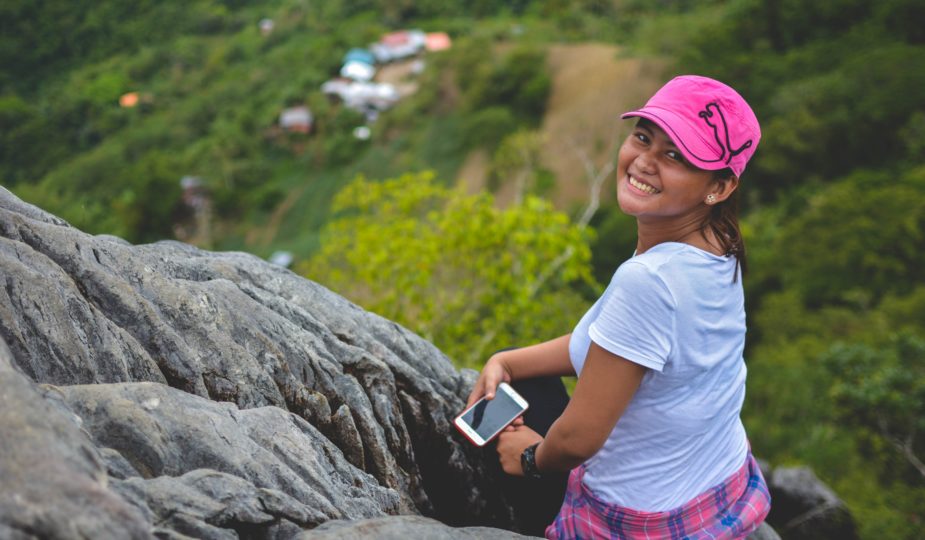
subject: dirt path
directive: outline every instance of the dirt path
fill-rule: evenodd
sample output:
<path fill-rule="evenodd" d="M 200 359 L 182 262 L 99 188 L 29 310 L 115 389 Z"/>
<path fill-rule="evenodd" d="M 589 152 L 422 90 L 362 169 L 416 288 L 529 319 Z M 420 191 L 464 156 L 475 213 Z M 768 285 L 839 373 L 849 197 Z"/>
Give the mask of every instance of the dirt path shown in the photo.
<path fill-rule="evenodd" d="M 618 117 L 622 112 L 642 105 L 647 97 L 663 82 L 663 66 L 660 62 L 633 58 L 619 58 L 619 48 L 613 45 L 587 43 L 554 45 L 549 48 L 547 60 L 552 81 L 552 87 L 541 129 L 544 136 L 543 165 L 554 173 L 557 179 L 557 186 L 551 197 L 557 207 L 567 211 L 588 201 L 588 182 L 581 156 L 583 151 L 599 169 L 615 152 L 630 127 Z M 469 191 L 483 187 L 489 160 L 484 150 L 469 154 L 458 175 Z M 497 195 L 500 204 L 504 205 L 511 199 L 513 190 L 501 188 Z M 603 189 L 603 200 L 613 199 L 612 182 L 608 180 Z"/>
<path fill-rule="evenodd" d="M 558 181 L 556 192 L 553 199 L 557 206 L 564 209 L 588 199 L 588 185 L 579 151 L 584 151 L 599 168 L 612 158 L 629 129 L 628 123 L 620 120 L 619 115 L 627 110 L 640 106 L 661 84 L 661 66 L 634 58 L 618 58 L 619 49 L 615 46 L 599 44 L 552 45 L 547 56 L 553 85 L 541 131 L 545 134 L 544 165 L 554 173 Z M 608 182 L 604 189 L 605 197 L 613 197 L 612 185 Z"/>

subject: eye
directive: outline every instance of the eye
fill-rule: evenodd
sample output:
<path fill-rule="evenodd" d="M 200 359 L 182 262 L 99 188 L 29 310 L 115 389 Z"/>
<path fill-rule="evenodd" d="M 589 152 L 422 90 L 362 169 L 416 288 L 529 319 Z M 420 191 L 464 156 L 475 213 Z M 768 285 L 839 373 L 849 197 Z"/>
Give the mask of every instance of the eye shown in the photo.
<path fill-rule="evenodd" d="M 669 158 L 676 161 L 680 163 L 686 163 L 684 156 L 679 151 L 675 150 L 670 150 L 665 153 Z"/>
<path fill-rule="evenodd" d="M 634 132 L 633 137 L 642 143 L 647 144 L 651 141 L 650 140 L 649 137 L 643 132 L 641 131 L 638 131 Z"/>

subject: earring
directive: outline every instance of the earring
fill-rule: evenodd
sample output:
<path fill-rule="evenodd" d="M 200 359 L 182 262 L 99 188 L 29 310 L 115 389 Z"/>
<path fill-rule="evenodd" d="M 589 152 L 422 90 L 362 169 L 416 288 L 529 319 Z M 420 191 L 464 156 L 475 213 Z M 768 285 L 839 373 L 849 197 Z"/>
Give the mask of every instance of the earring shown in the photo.
<path fill-rule="evenodd" d="M 706 203 L 711 205 L 715 203 L 716 201 L 716 196 L 713 194 L 708 194 L 706 198 Z"/>

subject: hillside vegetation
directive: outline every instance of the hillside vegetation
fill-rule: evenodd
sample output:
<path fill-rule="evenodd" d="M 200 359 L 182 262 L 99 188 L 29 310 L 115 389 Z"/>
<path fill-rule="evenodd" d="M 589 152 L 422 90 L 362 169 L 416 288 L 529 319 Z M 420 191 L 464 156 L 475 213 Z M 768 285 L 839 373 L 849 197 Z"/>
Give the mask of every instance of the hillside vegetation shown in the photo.
<path fill-rule="evenodd" d="M 850 504 L 865 538 L 920 538 L 925 522 L 925 195 L 925 5 L 915 0 L 666 2 L 526 0 L 507 2 L 306 1 L 76 2 L 16 0 L 0 7 L 0 181 L 20 196 L 90 232 L 116 234 L 137 243 L 175 237 L 187 216 L 179 182 L 184 175 L 200 177 L 211 201 L 210 233 L 199 244 L 215 249 L 242 249 L 264 256 L 281 249 L 292 251 L 299 271 L 379 310 L 417 331 L 471 366 L 479 363 L 465 351 L 487 351 L 567 330 L 634 246 L 634 223 L 613 208 L 610 168 L 623 128 L 615 114 L 642 101 L 660 82 L 678 73 L 700 73 L 732 83 L 753 105 L 764 129 L 761 144 L 741 183 L 750 273 L 746 275 L 749 379 L 745 419 L 755 453 L 777 464 L 807 463 Z M 338 73 L 344 53 L 401 27 L 449 32 L 453 48 L 423 56 L 426 67 L 413 81 L 418 90 L 372 122 L 369 141 L 352 136 L 365 117 L 324 97 L 319 86 Z M 275 127 L 282 108 L 303 103 L 315 114 L 312 134 L 286 133 Z M 134 90 L 142 97 L 135 108 L 118 107 L 119 96 Z M 589 204 L 595 176 L 602 177 L 600 208 Z M 443 299 L 459 310 L 448 320 L 431 300 Z M 493 289 L 517 297 L 510 307 L 490 294 Z M 262 35 L 257 22 L 273 18 L 274 31 Z M 508 320 L 518 322 L 489 332 L 486 322 Z M 461 178 L 471 192 L 449 189 Z"/>

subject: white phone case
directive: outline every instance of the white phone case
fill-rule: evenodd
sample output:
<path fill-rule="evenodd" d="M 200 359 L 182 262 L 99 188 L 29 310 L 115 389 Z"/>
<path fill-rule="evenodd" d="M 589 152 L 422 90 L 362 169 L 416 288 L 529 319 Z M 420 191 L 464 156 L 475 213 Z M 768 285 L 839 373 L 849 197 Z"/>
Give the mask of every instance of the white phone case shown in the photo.
<path fill-rule="evenodd" d="M 499 384 L 495 399 L 498 399 L 498 394 L 503 392 L 513 400 L 521 409 L 509 419 L 501 425 L 501 427 L 485 440 L 462 418 L 466 413 L 485 399 L 484 397 L 471 406 L 462 411 L 454 420 L 454 424 L 460 432 L 476 446 L 483 446 L 493 439 L 506 427 L 529 408 L 527 401 L 514 390 L 511 386 L 504 382 Z"/>

